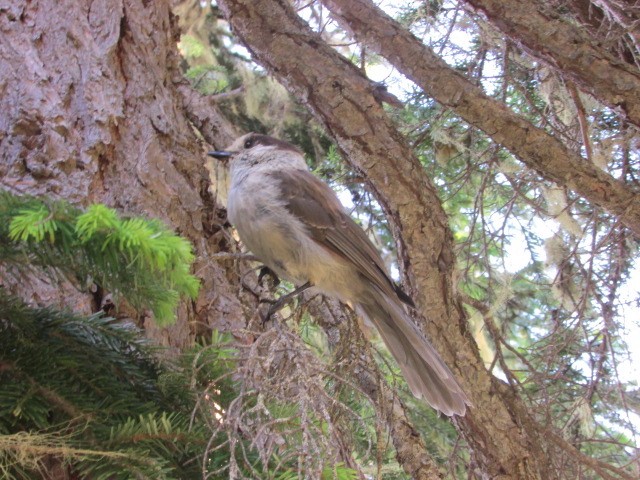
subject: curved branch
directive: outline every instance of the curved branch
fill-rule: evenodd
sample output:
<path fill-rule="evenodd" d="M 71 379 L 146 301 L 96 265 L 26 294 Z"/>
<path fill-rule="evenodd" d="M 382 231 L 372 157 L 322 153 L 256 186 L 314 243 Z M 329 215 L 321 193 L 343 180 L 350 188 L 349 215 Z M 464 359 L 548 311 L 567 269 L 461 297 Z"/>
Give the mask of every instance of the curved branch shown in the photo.
<path fill-rule="evenodd" d="M 640 237 L 640 195 L 624 184 L 583 159 L 557 139 L 516 114 L 500 102 L 489 97 L 479 88 L 449 66 L 417 38 L 368 0 L 323 0 L 324 4 L 349 27 L 358 40 L 368 44 L 437 101 L 452 110 L 467 122 L 482 130 L 496 142 L 508 149 L 529 167 L 536 171 L 544 178 L 571 189 L 592 203 L 617 216 L 620 221 Z"/>
<path fill-rule="evenodd" d="M 558 17 L 551 8 L 546 8 L 539 1 L 463 0 L 468 4 L 485 15 L 489 21 L 508 36 L 525 48 L 529 54 L 558 70 L 566 78 L 575 82 L 578 86 L 621 114 L 634 124 L 640 127 L 640 76 L 637 71 L 632 71 L 631 66 L 614 58 L 608 51 L 596 45 L 585 30 L 569 23 Z"/>

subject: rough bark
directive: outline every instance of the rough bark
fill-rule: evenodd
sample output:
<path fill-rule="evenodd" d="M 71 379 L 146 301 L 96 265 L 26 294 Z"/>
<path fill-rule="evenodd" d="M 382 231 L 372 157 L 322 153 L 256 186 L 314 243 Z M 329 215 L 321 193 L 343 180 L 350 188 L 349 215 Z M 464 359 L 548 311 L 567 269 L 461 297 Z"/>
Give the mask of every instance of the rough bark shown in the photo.
<path fill-rule="evenodd" d="M 464 418 L 456 420 L 456 424 L 470 445 L 474 461 L 485 478 L 556 478 L 549 466 L 551 462 L 544 450 L 544 443 L 521 401 L 510 387 L 487 373 L 467 326 L 467 319 L 453 289 L 452 278 L 454 265 L 453 242 L 445 214 L 434 189 L 423 169 L 374 97 L 372 86 L 357 68 L 341 57 L 304 24 L 285 0 L 219 0 L 219 6 L 232 25 L 235 33 L 242 39 L 258 61 L 273 73 L 325 126 L 355 168 L 364 173 L 377 197 L 393 221 L 402 265 L 409 281 L 412 295 L 427 321 L 421 320 L 421 326 L 458 377 L 474 405 Z"/>
<path fill-rule="evenodd" d="M 625 62 L 621 62 L 604 49 L 596 44 L 585 30 L 565 21 L 539 1 L 495 0 L 463 0 L 475 9 L 481 12 L 498 28 L 513 40 L 521 45 L 533 56 L 559 71 L 562 76 L 573 81 L 581 88 L 624 116 L 635 125 L 640 126 L 640 75 L 638 71 Z"/>
<path fill-rule="evenodd" d="M 197 96 L 184 97 L 180 92 L 189 93 L 180 71 L 176 42 L 178 34 L 176 19 L 171 13 L 168 1 L 142 2 L 127 0 L 42 0 L 30 2 L 1 1 L 0 9 L 0 186 L 15 192 L 64 198 L 80 205 L 101 201 L 129 215 L 141 214 L 160 218 L 194 243 L 197 254 L 196 273 L 203 281 L 202 293 L 198 301 L 181 304 L 177 324 L 160 330 L 146 318 L 139 319 L 148 326 L 148 334 L 163 344 L 178 347 L 190 344 L 197 330 L 215 325 L 221 329 L 242 317 L 238 296 L 223 266 L 211 256 L 225 245 L 216 208 L 209 194 L 209 181 L 203 168 L 206 148 L 198 140 L 187 118 L 186 109 L 199 101 Z M 202 126 L 209 126 L 208 139 L 223 146 L 231 136 L 219 120 L 208 122 L 192 108 L 193 118 L 202 118 Z"/>
<path fill-rule="evenodd" d="M 640 34 L 637 25 L 640 20 L 640 5 L 636 2 L 629 1 L 620 3 L 609 0 L 596 0 L 592 3 L 588 0 L 571 0 L 567 5 L 582 22 L 592 27 L 589 33 L 594 34 L 599 38 L 612 36 L 619 42 L 618 53 L 622 59 L 631 65 L 637 66 L 635 59 L 640 53 Z M 628 47 L 624 39 L 626 34 L 630 40 Z M 613 26 L 613 33 L 609 27 L 603 32 L 602 27 Z"/>
<path fill-rule="evenodd" d="M 640 36 L 633 27 L 634 17 L 627 12 L 622 13 L 615 2 L 603 1 L 597 1 L 593 3 L 589 0 L 562 0 L 554 1 L 550 5 L 559 11 L 563 11 L 568 8 L 581 27 L 586 29 L 589 36 L 593 39 L 597 39 L 601 45 L 617 58 L 635 68 L 635 58 L 640 52 Z M 629 41 L 624 37 L 628 35 Z"/>
<path fill-rule="evenodd" d="M 559 140 L 517 115 L 503 104 L 485 95 L 482 90 L 450 67 L 417 38 L 368 0 L 323 0 L 324 4 L 353 32 L 356 38 L 384 57 L 437 101 L 452 110 L 469 123 L 482 130 L 495 141 L 509 150 L 528 166 L 538 172 L 542 177 L 572 190 L 590 202 L 617 216 L 620 221 L 640 237 L 640 197 L 636 191 L 584 160 L 576 153 L 571 151 Z"/>

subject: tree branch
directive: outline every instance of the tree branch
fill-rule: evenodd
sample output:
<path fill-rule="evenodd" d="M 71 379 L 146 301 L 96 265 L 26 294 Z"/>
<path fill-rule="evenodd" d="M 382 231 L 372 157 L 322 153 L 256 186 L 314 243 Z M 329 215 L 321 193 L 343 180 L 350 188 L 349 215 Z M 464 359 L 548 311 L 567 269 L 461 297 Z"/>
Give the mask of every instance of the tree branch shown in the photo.
<path fill-rule="evenodd" d="M 596 45 L 584 30 L 567 22 L 560 18 L 538 1 L 464 0 L 476 10 L 481 12 L 498 28 L 515 41 L 524 46 L 528 53 L 559 71 L 565 78 L 574 82 L 580 87 L 622 115 L 635 125 L 640 126 L 640 75 L 630 69 L 630 65 L 617 60 L 608 51 Z"/>
<path fill-rule="evenodd" d="M 357 39 L 365 43 L 382 55 L 441 104 L 449 108 L 472 125 L 482 130 L 496 142 L 508 149 L 529 167 L 536 171 L 544 178 L 571 189 L 592 203 L 615 215 L 640 238 L 640 196 L 629 187 L 583 159 L 577 154 L 566 148 L 560 141 L 516 114 L 500 102 L 485 95 L 482 90 L 449 66 L 417 38 L 368 0 L 323 0 L 324 4 L 353 32 Z"/>

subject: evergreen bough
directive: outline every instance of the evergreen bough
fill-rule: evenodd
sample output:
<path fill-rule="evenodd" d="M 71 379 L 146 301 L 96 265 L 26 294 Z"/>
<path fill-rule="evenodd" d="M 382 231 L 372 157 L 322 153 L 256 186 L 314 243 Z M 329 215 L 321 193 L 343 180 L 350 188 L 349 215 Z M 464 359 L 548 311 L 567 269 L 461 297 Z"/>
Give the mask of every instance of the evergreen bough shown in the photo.
<path fill-rule="evenodd" d="M 115 295 L 122 295 L 136 308 L 150 307 L 158 324 L 163 325 L 173 321 L 180 296 L 196 298 L 199 287 L 199 280 L 189 273 L 194 257 L 190 243 L 172 232 L 159 221 L 140 218 L 122 218 L 112 209 L 100 204 L 92 205 L 84 212 L 63 201 L 54 201 L 29 197 L 19 197 L 5 192 L 0 195 L 0 261 L 11 273 L 39 267 L 74 280 L 81 287 L 92 281 Z"/>

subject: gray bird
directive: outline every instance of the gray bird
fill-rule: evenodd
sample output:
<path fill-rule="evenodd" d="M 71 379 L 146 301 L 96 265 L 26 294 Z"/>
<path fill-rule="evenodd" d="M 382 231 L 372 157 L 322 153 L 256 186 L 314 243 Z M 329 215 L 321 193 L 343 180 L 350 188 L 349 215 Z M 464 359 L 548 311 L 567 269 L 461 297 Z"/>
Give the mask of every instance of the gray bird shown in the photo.
<path fill-rule="evenodd" d="M 345 211 L 333 190 L 309 172 L 301 151 L 291 144 L 265 135 L 250 133 L 239 138 L 225 151 L 209 152 L 212 157 L 230 159 L 230 180 L 227 209 L 228 217 L 249 250 L 279 276 L 299 286 L 310 284 L 326 295 L 347 303 L 374 325 L 400 367 L 414 396 L 424 399 L 433 407 L 446 415 L 464 415 L 469 401 L 447 366 L 407 313 L 402 303 L 413 305 L 411 299 L 394 284 L 387 273 L 380 255 L 365 233 Z"/>

